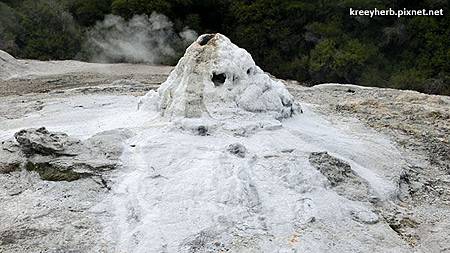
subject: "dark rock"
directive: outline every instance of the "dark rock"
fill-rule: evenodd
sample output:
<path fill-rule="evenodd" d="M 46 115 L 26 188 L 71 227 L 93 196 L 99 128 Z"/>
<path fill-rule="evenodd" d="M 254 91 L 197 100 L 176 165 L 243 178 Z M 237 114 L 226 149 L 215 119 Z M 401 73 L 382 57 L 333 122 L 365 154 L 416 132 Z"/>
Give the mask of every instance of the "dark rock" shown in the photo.
<path fill-rule="evenodd" d="M 216 34 L 205 34 L 201 36 L 200 36 L 197 41 L 199 45 L 203 46 L 207 44 L 215 35 Z"/>
<path fill-rule="evenodd" d="M 326 152 L 312 152 L 309 158 L 310 163 L 317 169 L 326 177 L 330 184 L 333 189 L 340 195 L 352 200 L 368 200 L 369 192 L 369 187 L 368 183 L 364 179 L 360 177 L 354 172 L 349 164 L 337 158 L 330 155 Z"/>
<path fill-rule="evenodd" d="M 14 163 L 0 163 L 0 173 L 8 173 L 19 170 L 20 168 L 20 163 L 16 163 L 12 162 Z"/>
<path fill-rule="evenodd" d="M 336 186 L 340 183 L 344 181 L 351 176 L 355 176 L 353 171 L 350 165 L 330 155 L 326 152 L 314 152 L 310 155 L 309 159 L 313 166 L 317 168 L 330 182 L 332 186 Z"/>
<path fill-rule="evenodd" d="M 203 126 L 199 126 L 197 129 L 197 134 L 201 136 L 205 136 L 208 135 L 208 131 L 207 127 Z"/>
<path fill-rule="evenodd" d="M 132 136 L 131 131 L 120 129 L 102 132 L 95 135 L 85 141 L 78 140 L 70 137 L 66 133 L 51 132 L 44 128 L 35 129 L 31 128 L 22 130 L 15 134 L 16 143 L 10 142 L 3 143 L 0 158 L 8 162 L 0 162 L 0 172 L 4 173 L 16 170 L 23 164 L 28 171 L 36 171 L 42 179 L 53 181 L 73 181 L 82 178 L 97 175 L 103 172 L 117 168 L 120 164 L 120 157 L 123 147 L 123 142 Z"/>
<path fill-rule="evenodd" d="M 73 145 L 75 145 L 80 142 L 70 138 L 64 133 L 53 132 L 49 132 L 46 128 L 42 127 L 37 129 L 32 128 L 19 131 L 14 136 L 16 140 L 19 144 L 23 152 L 28 155 L 40 154 L 43 155 L 68 155 L 66 151 L 67 147 Z"/>
<path fill-rule="evenodd" d="M 244 158 L 246 156 L 247 150 L 244 145 L 237 143 L 233 143 L 235 144 L 231 144 L 227 147 L 227 151 L 236 156 L 241 157 L 239 158 Z"/>
<path fill-rule="evenodd" d="M 180 252 L 229 252 L 229 246 L 230 242 L 226 232 L 221 233 L 210 229 L 206 229 L 190 237 L 186 238 L 180 246 Z"/>
<path fill-rule="evenodd" d="M 5 230 L 0 231 L 0 245 L 4 245 L 13 244 L 27 239 L 30 238 L 43 236 L 49 233 L 49 231 L 40 229 L 25 227 L 27 226 L 20 226 L 22 227 L 17 227 Z"/>
<path fill-rule="evenodd" d="M 15 142 L 11 141 L 5 141 L 1 143 L 0 150 L 0 173 L 8 173 L 19 170 L 24 159 L 20 147 Z"/>
<path fill-rule="evenodd" d="M 40 175 L 41 179 L 51 181 L 72 181 L 77 180 L 83 177 L 85 175 L 82 173 L 78 173 L 74 171 L 72 167 L 59 167 L 53 164 L 45 162 L 46 163 L 39 163 L 27 162 L 25 168 L 29 171 L 36 171 Z M 89 174 L 85 174 L 86 176 Z"/>

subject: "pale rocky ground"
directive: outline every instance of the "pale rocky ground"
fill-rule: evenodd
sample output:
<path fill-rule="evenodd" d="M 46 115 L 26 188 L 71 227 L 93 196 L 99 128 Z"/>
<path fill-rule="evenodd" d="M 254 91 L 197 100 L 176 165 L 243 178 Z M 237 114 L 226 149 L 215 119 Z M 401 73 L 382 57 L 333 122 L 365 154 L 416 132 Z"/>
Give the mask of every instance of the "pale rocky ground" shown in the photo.
<path fill-rule="evenodd" d="M 394 230 L 412 246 L 421 246 L 418 251 L 429 252 L 450 252 L 450 245 L 446 239 L 450 234 L 450 184 L 450 97 L 423 94 L 413 91 L 402 91 L 390 89 L 369 88 L 350 85 L 325 84 L 310 88 L 291 85 L 290 91 L 297 99 L 314 105 L 315 110 L 337 120 L 351 122 L 355 119 L 367 126 L 389 137 L 401 151 L 404 158 L 408 160 L 399 184 L 400 193 L 395 212 L 399 212 L 400 218 L 391 210 L 387 211 L 384 216 Z"/>
<path fill-rule="evenodd" d="M 107 65 L 76 62 L 50 62 L 22 61 L 29 65 L 24 76 L 0 81 L 0 141 L 11 139 L 16 132 L 23 128 L 44 126 L 85 142 L 96 133 L 122 127 L 141 125 L 145 130 L 126 143 L 124 153 L 129 161 L 122 161 L 137 168 L 124 167 L 72 181 L 46 181 L 33 171 L 0 168 L 0 252 L 150 252 L 141 249 L 152 248 L 151 252 L 294 252 L 393 252 L 450 252 L 450 111 L 450 97 L 425 95 L 415 92 L 330 84 L 307 88 L 292 82 L 285 82 L 290 92 L 301 105 L 304 113 L 283 123 L 284 130 L 277 127 L 248 134 L 245 138 L 212 132 L 209 137 L 189 134 L 158 125 L 141 122 L 140 117 L 154 117 L 135 111 L 140 97 L 163 82 L 173 68 L 123 64 Z M 170 188 L 172 182 L 184 182 L 191 187 L 188 174 L 177 174 L 177 164 L 197 168 L 189 171 L 205 191 L 217 187 L 226 187 L 223 176 L 234 173 L 232 168 L 250 166 L 252 170 L 239 172 L 239 179 L 248 183 L 225 196 L 219 193 L 231 191 L 227 188 L 218 189 L 219 203 L 198 199 L 200 188 Z M 231 212 L 231 217 L 219 216 L 220 226 L 202 230 L 194 236 L 184 238 L 175 251 L 168 238 L 178 241 L 187 221 L 176 221 L 181 217 L 204 219 L 206 209 L 214 213 Z M 176 194 L 205 204 L 184 203 L 195 210 L 191 215 L 184 210 L 173 210 Z M 155 227 L 163 225 L 181 234 L 167 232 L 164 239 L 159 232 L 143 231 L 148 226 Z M 202 178 L 208 172 L 194 166 L 217 169 L 211 183 Z M 153 171 L 144 171 L 141 166 L 153 163 L 168 165 L 164 169 L 152 167 Z M 166 161 L 175 146 L 180 149 L 177 155 L 186 156 L 186 161 L 176 157 Z M 141 242 L 148 236 L 160 236 L 152 246 Z M 164 196 L 158 189 L 173 197 L 163 206 L 158 206 Z M 144 210 L 152 210 L 160 215 L 157 221 L 147 215 Z M 193 231 L 212 221 L 192 222 Z M 222 203 L 236 194 L 237 205 Z M 150 135 L 156 138 L 149 144 L 144 141 Z M 279 236 L 287 230 L 293 230 L 288 237 Z M 304 172 L 292 170 L 296 165 L 304 168 Z M 181 121 L 181 127 L 190 131 L 189 125 Z M 2 150 L 0 157 L 4 160 L 8 151 Z M 246 217 L 242 224 L 232 219 Z M 206 163 L 212 157 L 218 157 L 216 162 Z M 116 207 L 115 212 L 108 212 L 108 206 Z M 225 210 L 220 210 L 209 205 L 219 205 Z M 227 146 L 232 141 L 239 143 L 233 146 Z M 72 122 L 72 127 L 66 127 L 67 122 Z M 275 169 L 267 173 L 266 167 Z M 303 197 L 294 202 L 295 196 Z"/>

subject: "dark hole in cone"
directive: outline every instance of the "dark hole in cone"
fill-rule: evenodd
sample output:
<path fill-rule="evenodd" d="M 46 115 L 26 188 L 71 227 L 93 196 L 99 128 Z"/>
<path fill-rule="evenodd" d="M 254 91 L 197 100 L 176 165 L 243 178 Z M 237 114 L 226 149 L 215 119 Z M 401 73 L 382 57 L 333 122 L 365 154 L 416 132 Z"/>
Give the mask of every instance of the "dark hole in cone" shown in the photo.
<path fill-rule="evenodd" d="M 226 75 L 224 73 L 218 74 L 213 73 L 212 80 L 215 86 L 219 86 L 223 85 L 226 79 Z"/>

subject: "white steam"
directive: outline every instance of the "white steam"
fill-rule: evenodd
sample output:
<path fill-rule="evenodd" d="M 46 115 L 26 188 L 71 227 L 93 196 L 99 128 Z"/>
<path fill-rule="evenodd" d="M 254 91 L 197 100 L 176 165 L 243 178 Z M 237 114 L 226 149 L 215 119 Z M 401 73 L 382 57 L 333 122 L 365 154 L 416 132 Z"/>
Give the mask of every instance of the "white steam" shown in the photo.
<path fill-rule="evenodd" d="M 107 15 L 102 22 L 98 22 L 92 30 L 88 34 L 88 38 L 86 43 L 84 49 L 89 55 L 91 61 L 100 62 L 136 62 L 157 64 L 166 63 L 176 60 L 177 57 L 181 56 L 185 48 L 197 38 L 197 33 L 191 29 L 185 28 L 182 32 L 178 33 L 174 31 L 173 24 L 166 16 L 153 12 L 150 16 L 144 15 L 136 15 L 128 21 L 121 17 L 113 15 Z"/>

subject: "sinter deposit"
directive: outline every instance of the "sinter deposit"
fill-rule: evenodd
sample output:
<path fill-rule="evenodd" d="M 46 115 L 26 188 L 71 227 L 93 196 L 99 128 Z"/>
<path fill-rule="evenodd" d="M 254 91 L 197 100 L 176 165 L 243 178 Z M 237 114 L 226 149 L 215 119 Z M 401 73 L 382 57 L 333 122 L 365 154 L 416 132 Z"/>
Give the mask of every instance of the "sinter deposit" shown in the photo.
<path fill-rule="evenodd" d="M 12 77 L 17 76 L 23 72 L 25 68 L 22 64 L 17 61 L 14 57 L 5 52 L 1 50 L 0 51 L 0 80 L 7 79 Z"/>
<path fill-rule="evenodd" d="M 116 88 L 121 82 L 130 89 L 139 89 L 144 84 L 121 80 L 109 85 L 22 97 L 11 96 L 0 102 L 12 109 L 0 112 L 0 183 L 6 190 L 0 193 L 0 252 L 370 252 L 437 252 L 450 247 L 445 239 L 448 234 L 449 210 L 436 205 L 431 209 L 418 207 L 415 192 L 423 192 L 422 196 L 431 196 L 430 183 L 417 184 L 422 168 L 428 166 L 426 160 L 400 149 L 389 137 L 369 128 L 353 118 L 339 118 L 337 113 L 319 114 L 321 106 L 330 102 L 331 98 L 309 104 L 302 100 L 296 101 L 281 81 L 275 80 L 257 66 L 248 52 L 236 46 L 220 33 L 201 36 L 192 44 L 164 83 L 155 91 L 137 98 Z M 290 88 L 311 102 L 315 92 L 355 96 L 365 91 L 352 87 L 338 86 L 322 92 L 319 88 Z M 449 192 L 443 187 L 441 196 Z"/>
<path fill-rule="evenodd" d="M 280 81 L 274 81 L 257 66 L 248 52 L 231 43 L 229 39 L 222 35 L 205 34 L 199 37 L 197 41 L 190 46 L 173 71 L 169 76 L 168 80 L 162 84 L 157 93 L 151 92 L 142 100 L 143 106 L 150 106 L 145 103 L 152 103 L 155 96 L 157 97 L 157 106 L 163 116 L 172 117 L 184 117 L 188 118 L 206 116 L 222 119 L 239 114 L 244 118 L 249 116 L 244 111 L 270 113 L 276 118 L 284 118 L 292 116 L 295 110 L 292 97 Z"/>

